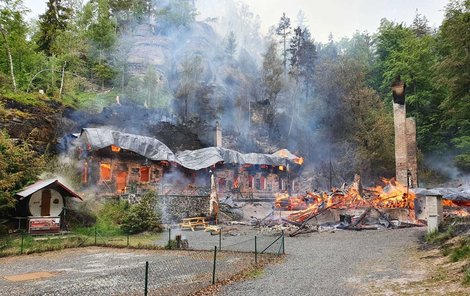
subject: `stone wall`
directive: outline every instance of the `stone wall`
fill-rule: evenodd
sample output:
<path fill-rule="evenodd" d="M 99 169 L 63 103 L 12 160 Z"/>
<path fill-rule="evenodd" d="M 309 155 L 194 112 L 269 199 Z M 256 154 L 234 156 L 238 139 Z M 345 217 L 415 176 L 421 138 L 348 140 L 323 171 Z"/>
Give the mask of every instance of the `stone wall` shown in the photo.
<path fill-rule="evenodd" d="M 162 214 L 162 223 L 169 224 L 176 224 L 180 222 L 182 218 L 200 216 L 209 216 L 209 196 L 194 196 L 172 195 L 164 195 L 162 196 L 158 196 L 158 205 L 160 210 Z"/>

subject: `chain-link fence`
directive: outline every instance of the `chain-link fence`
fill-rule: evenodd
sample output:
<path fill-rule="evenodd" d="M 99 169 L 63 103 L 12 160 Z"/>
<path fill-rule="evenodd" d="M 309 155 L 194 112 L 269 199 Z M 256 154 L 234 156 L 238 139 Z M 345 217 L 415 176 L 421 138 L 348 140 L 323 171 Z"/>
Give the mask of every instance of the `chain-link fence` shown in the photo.
<path fill-rule="evenodd" d="M 77 252 L 61 261 L 47 260 L 41 266 L 41 270 L 55 270 L 54 276 L 40 281 L 18 282 L 0 281 L 0 289 L 19 295 L 176 295 L 189 295 L 217 282 L 223 281 L 265 262 L 276 255 L 284 253 L 284 233 L 258 236 L 252 234 L 240 236 L 223 235 L 222 230 L 216 235 L 211 235 L 202 231 L 189 232 L 195 247 L 204 246 L 205 250 L 188 250 L 176 249 L 174 243 L 176 236 L 182 236 L 177 232 L 167 232 L 159 235 L 123 236 L 102 235 L 97 229 L 90 229 L 85 232 L 71 234 L 66 238 L 69 246 L 93 246 L 123 247 L 119 249 L 98 248 L 76 249 L 67 252 Z M 64 247 L 64 237 L 53 239 L 41 237 L 33 237 L 24 234 L 11 239 L 19 240 L 17 253 L 24 253 Z M 0 271 L 0 278 L 10 273 L 17 274 L 27 266 L 30 270 L 34 264 L 24 262 L 16 271 L 9 265 L 10 270 Z M 33 260 L 32 256 L 23 256 L 18 260 Z M 124 248 L 128 246 L 132 249 Z"/>

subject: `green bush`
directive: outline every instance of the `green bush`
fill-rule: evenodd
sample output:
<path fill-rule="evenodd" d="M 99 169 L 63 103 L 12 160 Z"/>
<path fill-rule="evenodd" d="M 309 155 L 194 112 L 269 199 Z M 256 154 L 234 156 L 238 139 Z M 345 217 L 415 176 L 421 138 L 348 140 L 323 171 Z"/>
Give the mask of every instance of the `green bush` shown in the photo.
<path fill-rule="evenodd" d="M 139 203 L 132 205 L 122 221 L 121 229 L 126 233 L 133 234 L 142 232 L 147 231 L 161 231 L 160 218 L 157 214 L 156 207 L 156 201 L 157 201 L 155 192 L 150 191 L 145 194 L 141 199 Z"/>
<path fill-rule="evenodd" d="M 127 201 L 120 201 L 118 202 L 114 201 L 110 201 L 105 203 L 103 207 L 97 214 L 97 218 L 96 227 L 98 232 L 102 235 L 117 235 L 122 234 L 120 225 L 121 225 L 129 210 L 129 205 Z"/>

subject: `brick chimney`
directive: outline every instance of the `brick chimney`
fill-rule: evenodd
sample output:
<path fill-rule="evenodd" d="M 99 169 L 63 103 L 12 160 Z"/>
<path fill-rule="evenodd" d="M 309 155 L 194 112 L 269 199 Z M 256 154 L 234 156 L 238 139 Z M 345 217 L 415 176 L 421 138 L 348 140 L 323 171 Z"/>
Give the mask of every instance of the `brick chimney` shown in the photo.
<path fill-rule="evenodd" d="M 215 126 L 214 133 L 214 146 L 217 147 L 222 147 L 222 130 L 219 122 L 217 121 Z"/>
<path fill-rule="evenodd" d="M 398 75 L 392 85 L 394 119 L 395 135 L 395 149 L 396 171 L 396 177 L 397 181 L 409 187 L 413 188 L 418 186 L 417 171 L 417 153 L 416 130 L 416 121 L 412 118 L 406 118 L 405 92 L 406 88 L 406 85 Z"/>

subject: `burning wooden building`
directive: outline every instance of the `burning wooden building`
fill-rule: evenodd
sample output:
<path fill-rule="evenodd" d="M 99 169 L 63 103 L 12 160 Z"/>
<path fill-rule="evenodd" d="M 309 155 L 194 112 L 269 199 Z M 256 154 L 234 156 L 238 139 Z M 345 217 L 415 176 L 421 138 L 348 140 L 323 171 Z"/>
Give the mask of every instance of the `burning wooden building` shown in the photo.
<path fill-rule="evenodd" d="M 211 147 L 195 150 L 188 150 L 174 153 L 163 143 L 155 138 L 100 128 L 84 128 L 77 141 L 75 153 L 81 164 L 82 174 L 82 185 L 87 186 L 97 186 L 99 193 L 112 195 L 119 194 L 138 193 L 148 190 L 155 190 L 161 195 L 201 195 L 200 190 L 208 192 L 210 185 L 210 174 L 215 174 L 218 191 L 222 196 L 229 195 L 240 197 L 274 197 L 274 193 L 296 191 L 297 177 L 301 170 L 303 159 L 286 150 L 282 150 L 272 154 L 250 153 L 244 154 L 237 151 L 220 147 Z"/>

